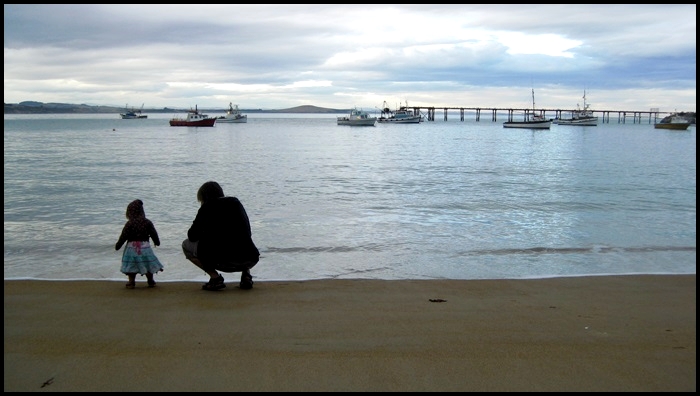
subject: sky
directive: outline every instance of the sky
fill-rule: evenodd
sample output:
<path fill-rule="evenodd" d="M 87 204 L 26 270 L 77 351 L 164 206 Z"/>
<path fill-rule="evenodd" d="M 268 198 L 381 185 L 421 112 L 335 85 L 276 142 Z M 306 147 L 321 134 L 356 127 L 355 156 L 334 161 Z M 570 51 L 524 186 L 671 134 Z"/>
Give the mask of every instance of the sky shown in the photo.
<path fill-rule="evenodd" d="M 532 108 L 533 94 L 537 109 L 573 109 L 583 104 L 583 94 L 593 110 L 674 112 L 696 110 L 696 4 L 616 5 L 591 4 L 541 5 L 515 4 L 485 5 L 399 5 L 395 4 L 255 5 L 161 5 L 139 4 L 97 5 L 50 4 L 4 5 L 4 103 L 30 101 L 153 108 L 189 108 L 226 109 L 231 102 L 243 109 L 283 109 L 304 105 L 338 109 L 361 108 L 365 110 L 403 105 L 429 107 Z"/>

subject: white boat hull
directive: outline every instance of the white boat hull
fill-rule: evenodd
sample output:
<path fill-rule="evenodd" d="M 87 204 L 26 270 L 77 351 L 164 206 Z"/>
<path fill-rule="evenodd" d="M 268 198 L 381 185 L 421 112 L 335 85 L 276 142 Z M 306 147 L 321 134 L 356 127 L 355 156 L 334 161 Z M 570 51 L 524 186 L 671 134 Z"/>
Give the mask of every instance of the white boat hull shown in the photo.
<path fill-rule="evenodd" d="M 550 129 L 552 121 L 546 120 L 544 121 L 514 121 L 504 122 L 503 125 L 504 128 L 514 128 L 537 129 Z"/>
<path fill-rule="evenodd" d="M 338 125 L 353 126 L 375 126 L 376 119 L 372 118 L 373 119 L 358 119 L 360 120 L 354 119 L 354 120 L 338 118 L 337 123 Z"/>
<path fill-rule="evenodd" d="M 420 123 L 422 120 L 422 116 L 418 115 L 414 116 L 413 116 L 401 118 L 381 118 L 381 117 L 377 119 L 377 122 L 381 123 L 394 124 L 411 124 Z"/>
<path fill-rule="evenodd" d="M 223 117 L 217 119 L 217 123 L 247 123 L 247 116 L 244 116 L 240 118 L 227 118 Z"/>
<path fill-rule="evenodd" d="M 553 123 L 559 125 L 564 125 L 587 126 L 598 126 L 598 117 L 586 117 L 584 118 L 561 119 L 554 120 Z"/>

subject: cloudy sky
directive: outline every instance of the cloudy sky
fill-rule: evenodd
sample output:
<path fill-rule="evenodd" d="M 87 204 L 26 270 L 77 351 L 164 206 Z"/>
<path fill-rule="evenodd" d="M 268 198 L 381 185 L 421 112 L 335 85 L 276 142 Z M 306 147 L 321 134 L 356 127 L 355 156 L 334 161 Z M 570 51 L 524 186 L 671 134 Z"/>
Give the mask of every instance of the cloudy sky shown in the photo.
<path fill-rule="evenodd" d="M 369 110 L 387 103 L 392 108 L 408 101 L 409 106 L 530 108 L 533 88 L 537 108 L 570 109 L 581 103 L 584 90 L 593 110 L 662 111 L 696 111 L 696 4 L 677 5 L 367 5 L 10 5 L 4 4 L 4 102 L 32 101 L 101 105 L 189 108 L 226 108 L 230 101 L 244 109 L 279 109 L 307 105 L 343 109 L 357 106 Z"/>

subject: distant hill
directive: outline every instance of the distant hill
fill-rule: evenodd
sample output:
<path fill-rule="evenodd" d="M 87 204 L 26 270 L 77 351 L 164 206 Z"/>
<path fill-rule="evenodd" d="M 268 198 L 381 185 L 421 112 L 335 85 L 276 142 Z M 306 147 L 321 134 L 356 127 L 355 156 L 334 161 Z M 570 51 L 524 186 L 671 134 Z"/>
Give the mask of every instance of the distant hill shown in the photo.
<path fill-rule="evenodd" d="M 47 103 L 32 101 L 24 101 L 18 104 L 4 103 L 4 114 L 67 114 L 112 113 L 120 113 L 125 111 L 124 107 L 77 104 L 55 103 Z M 347 113 L 350 109 L 337 109 L 325 108 L 309 105 L 304 105 L 285 109 L 273 110 L 251 109 L 240 109 L 245 113 Z M 165 107 L 160 109 L 152 109 L 144 108 L 143 113 L 162 113 L 185 112 L 189 110 L 189 108 L 178 109 Z M 207 112 L 224 112 L 224 108 L 218 109 L 200 109 L 200 111 Z"/>
<path fill-rule="evenodd" d="M 338 112 L 346 113 L 350 111 L 349 109 L 338 109 L 324 108 L 311 105 L 304 105 L 296 107 L 278 110 L 269 110 L 265 112 L 282 113 L 340 113 Z"/>

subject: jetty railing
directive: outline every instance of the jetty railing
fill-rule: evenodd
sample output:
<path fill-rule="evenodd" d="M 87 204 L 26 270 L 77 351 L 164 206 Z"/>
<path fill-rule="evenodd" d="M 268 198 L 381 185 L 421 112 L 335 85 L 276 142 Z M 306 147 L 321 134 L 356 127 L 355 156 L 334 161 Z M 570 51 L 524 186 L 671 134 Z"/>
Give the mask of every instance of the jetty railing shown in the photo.
<path fill-rule="evenodd" d="M 505 108 L 454 107 L 430 107 L 410 106 L 408 108 L 413 110 L 414 115 L 423 115 L 427 121 L 436 121 L 436 111 L 439 109 L 443 111 L 443 120 L 448 121 L 448 113 L 453 112 L 458 112 L 460 121 L 464 121 L 467 113 L 471 113 L 475 116 L 475 121 L 480 121 L 482 113 L 490 114 L 490 120 L 497 123 L 499 112 L 505 116 L 507 121 L 512 121 L 521 115 L 526 120 L 530 115 L 537 114 L 547 118 L 547 114 L 554 114 L 554 118 L 562 118 L 562 114 L 571 114 L 578 110 L 570 109 L 553 109 Z M 669 115 L 673 112 L 662 112 L 657 109 L 651 109 L 647 111 L 607 110 L 590 110 L 594 115 L 598 115 L 601 122 L 605 123 L 609 123 L 611 119 L 611 114 L 617 113 L 617 123 L 626 123 L 630 118 L 632 122 L 641 124 L 645 118 L 650 124 L 656 123 L 659 118 L 663 118 L 663 115 Z"/>

